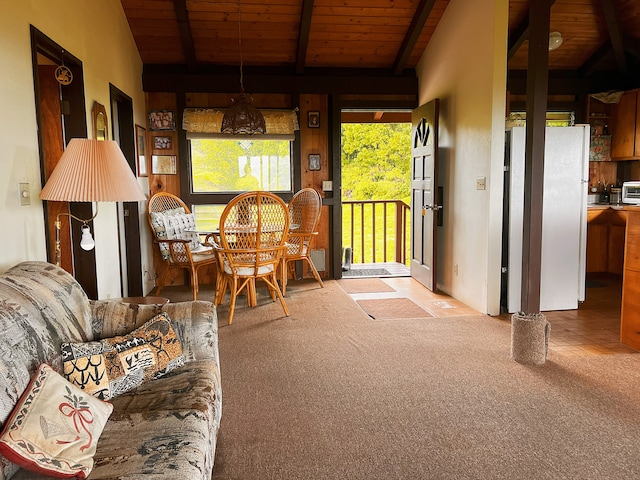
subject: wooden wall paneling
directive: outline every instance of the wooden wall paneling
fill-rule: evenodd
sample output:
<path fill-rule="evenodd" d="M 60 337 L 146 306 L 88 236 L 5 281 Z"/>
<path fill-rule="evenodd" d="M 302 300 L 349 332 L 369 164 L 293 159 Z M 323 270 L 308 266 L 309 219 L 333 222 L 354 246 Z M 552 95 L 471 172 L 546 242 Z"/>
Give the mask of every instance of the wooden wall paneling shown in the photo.
<path fill-rule="evenodd" d="M 299 113 L 301 150 L 300 167 L 302 188 L 310 187 L 319 192 L 321 197 L 326 197 L 322 189 L 322 183 L 326 180 L 331 180 L 329 157 L 329 143 L 328 139 L 329 125 L 328 99 L 326 95 L 305 94 L 300 96 L 300 109 Z M 325 271 L 318 271 L 323 278 L 328 278 L 330 256 L 330 208 L 324 205 L 318 225 L 319 233 L 315 241 L 314 250 L 325 250 Z M 321 168 L 318 172 L 309 170 L 309 154 L 319 154 L 321 159 Z M 319 128 L 309 128 L 308 123 L 308 112 L 319 112 Z M 305 264 L 304 268 L 303 277 L 312 277 Z"/>
<path fill-rule="evenodd" d="M 149 146 L 149 174 L 149 187 L 151 196 L 159 192 L 167 192 L 180 196 L 180 161 L 177 130 L 180 126 L 177 121 L 177 102 L 175 93 L 155 93 L 147 93 L 147 131 Z M 172 131 L 165 130 L 157 131 L 151 130 L 148 117 L 148 113 L 154 110 L 170 110 L 174 112 L 174 120 L 176 120 L 176 130 Z M 152 168 L 152 155 L 175 155 L 177 162 L 177 173 L 173 175 L 154 175 Z M 171 272 L 167 281 L 167 285 L 183 285 L 188 284 L 188 278 L 184 271 L 177 269 Z M 153 253 L 155 271 L 160 275 L 166 267 L 160 255 L 158 247 L 154 246 Z M 171 137 L 171 148 L 161 150 L 154 148 L 154 140 L 156 136 Z M 200 282 L 205 282 L 204 275 Z"/>
<path fill-rule="evenodd" d="M 154 175 L 152 168 L 152 161 L 150 161 L 149 179 L 150 191 L 151 195 L 161 191 L 168 192 L 180 196 L 180 170 L 179 166 L 181 161 L 179 157 L 178 139 L 177 130 L 171 131 L 155 131 L 150 128 L 147 115 L 147 130 L 151 143 L 150 156 L 157 155 L 176 155 L 177 159 L 177 173 L 174 175 Z M 176 121 L 176 129 L 180 128 L 177 121 L 177 105 L 175 93 L 147 93 L 147 107 L 149 112 L 155 110 L 170 110 L 174 112 L 174 118 Z M 170 149 L 166 149 L 160 150 L 153 148 L 154 136 L 163 136 L 170 137 L 172 145 Z"/>
<path fill-rule="evenodd" d="M 599 183 L 606 184 L 616 183 L 618 177 L 617 168 L 618 170 L 617 162 L 597 162 L 593 161 L 589 163 L 589 186 L 598 186 Z"/>

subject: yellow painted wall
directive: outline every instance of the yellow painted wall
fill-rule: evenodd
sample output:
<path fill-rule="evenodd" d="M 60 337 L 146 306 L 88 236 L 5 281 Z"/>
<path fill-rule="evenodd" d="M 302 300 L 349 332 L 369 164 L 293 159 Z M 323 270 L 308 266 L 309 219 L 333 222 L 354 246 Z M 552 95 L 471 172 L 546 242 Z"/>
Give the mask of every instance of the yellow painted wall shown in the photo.
<path fill-rule="evenodd" d="M 444 185 L 444 226 L 439 228 L 438 245 L 438 288 L 483 313 L 499 314 L 501 233 L 504 143 L 504 118 L 506 95 L 508 0 L 451 0 L 435 33 L 416 70 L 420 79 L 419 94 L 421 105 L 435 98 L 440 98 L 440 174 L 439 185 Z M 476 190 L 477 177 L 486 177 L 486 190 Z M 456 276 L 453 265 L 458 265 Z"/>
<path fill-rule="evenodd" d="M 4 172 L 0 177 L 0 218 L 5 228 L 0 240 L 0 272 L 23 260 L 46 260 L 45 233 L 42 204 L 38 197 L 41 188 L 30 36 L 30 24 L 38 29 L 83 63 L 87 120 L 87 132 L 92 133 L 91 110 L 94 101 L 104 104 L 111 119 L 109 87 L 110 83 L 132 98 L 135 123 L 146 126 L 145 99 L 142 90 L 142 64 L 119 0 L 32 0 L 22 2 L 4 2 L 0 23 L 0 60 L 3 66 L 3 73 L 0 77 L 0 91 L 2 95 L 0 122 L 0 169 Z M 99 298 L 120 297 L 120 273 L 118 261 L 116 207 L 115 203 L 100 203 L 98 217 L 94 220 Z M 29 182 L 31 190 L 31 206 L 18 206 L 18 186 L 19 182 Z M 142 237 L 144 264 L 151 261 L 145 245 L 149 242 Z M 144 191 L 149 190 L 145 180 L 140 179 Z M 143 237 L 148 232 L 143 222 Z"/>

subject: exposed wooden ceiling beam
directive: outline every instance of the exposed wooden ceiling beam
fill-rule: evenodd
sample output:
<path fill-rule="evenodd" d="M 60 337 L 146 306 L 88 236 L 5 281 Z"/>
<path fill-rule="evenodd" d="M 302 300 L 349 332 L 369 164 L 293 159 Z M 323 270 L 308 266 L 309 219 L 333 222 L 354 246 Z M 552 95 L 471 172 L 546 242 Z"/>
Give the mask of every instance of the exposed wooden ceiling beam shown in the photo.
<path fill-rule="evenodd" d="M 198 67 L 190 25 L 188 11 L 186 5 L 186 0 L 174 0 L 173 2 L 178 26 L 183 53 L 184 53 L 187 67 L 189 71 L 197 71 Z"/>
<path fill-rule="evenodd" d="M 435 3 L 435 0 L 421 0 L 414 15 L 395 59 L 392 69 L 393 75 L 400 75 L 404 69 L 416 43 L 421 33 Z"/>
<path fill-rule="evenodd" d="M 295 74 L 291 69 L 255 68 L 245 68 L 245 88 L 253 93 L 279 93 L 286 92 L 291 94 L 302 93 L 402 95 L 411 97 L 414 103 L 409 108 L 415 108 L 418 94 L 418 84 L 416 75 L 392 76 L 387 69 L 315 69 L 306 68 L 304 75 Z M 189 72 L 170 65 L 152 65 L 144 64 L 142 78 L 144 92 L 190 92 L 227 93 L 236 91 L 238 83 L 237 73 L 229 68 L 218 68 L 204 72 L 204 65 L 199 73 Z"/>
<path fill-rule="evenodd" d="M 611 42 L 608 40 L 603 44 L 581 65 L 577 71 L 580 76 L 587 77 L 592 75 L 596 71 L 598 64 L 610 54 L 612 50 Z"/>
<path fill-rule="evenodd" d="M 304 72 L 307 51 L 313 10 L 314 6 L 314 0 L 304 0 L 302 8 L 298 41 L 296 61 L 296 73 L 301 74 Z"/>
<path fill-rule="evenodd" d="M 626 57 L 624 49 L 623 34 L 620 23 L 619 24 L 617 11 L 611 0 L 601 0 L 611 44 L 619 71 L 626 74 L 628 70 L 627 65 Z"/>
<path fill-rule="evenodd" d="M 509 36 L 507 58 L 509 60 L 514 56 L 524 42 L 528 38 L 529 32 L 529 16 L 527 15 L 513 31 Z"/>
<path fill-rule="evenodd" d="M 631 55 L 640 61 L 640 39 L 635 38 L 633 37 L 625 36 L 624 39 L 625 50 Z"/>
<path fill-rule="evenodd" d="M 509 36 L 507 57 L 507 61 L 511 59 L 519 49 L 522 44 L 528 39 L 529 35 L 529 15 L 527 14 L 516 28 L 512 32 Z M 555 3 L 555 0 L 550 0 L 550 7 Z"/>

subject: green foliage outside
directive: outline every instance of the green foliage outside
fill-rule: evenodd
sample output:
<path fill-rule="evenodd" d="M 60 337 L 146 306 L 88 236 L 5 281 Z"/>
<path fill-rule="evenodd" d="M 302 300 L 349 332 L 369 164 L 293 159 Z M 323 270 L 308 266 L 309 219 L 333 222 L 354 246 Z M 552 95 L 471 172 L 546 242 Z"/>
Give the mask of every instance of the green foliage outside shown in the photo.
<path fill-rule="evenodd" d="M 410 140 L 411 124 L 342 124 L 342 189 L 343 200 L 370 200 L 397 199 L 409 204 L 410 198 L 411 145 Z"/>
<path fill-rule="evenodd" d="M 387 204 L 386 211 L 383 204 L 368 204 L 363 207 L 354 206 L 353 213 L 349 204 L 343 205 L 343 246 L 353 248 L 354 263 L 396 262 L 396 225 L 398 217 L 404 215 L 410 203 L 411 191 L 411 144 L 410 140 L 411 124 L 343 124 L 342 129 L 342 201 L 387 200 L 400 200 L 404 205 Z M 405 264 L 409 262 L 410 215 L 406 215 L 407 221 L 405 228 L 406 241 Z"/>
<path fill-rule="evenodd" d="M 290 144 L 289 140 L 231 140 L 209 139 L 191 139 L 192 180 L 194 191 L 206 193 L 238 193 L 251 190 L 291 191 Z M 212 231 L 218 228 L 220 216 L 225 205 L 195 205 L 194 210 L 198 223 L 197 228 L 204 231 Z"/>
<path fill-rule="evenodd" d="M 288 191 L 291 187 L 290 162 L 290 142 L 286 140 L 239 141 L 235 140 L 203 140 L 191 139 L 192 175 L 194 192 L 240 192 L 257 188 L 274 191 Z M 250 169 L 245 171 L 248 162 Z"/>

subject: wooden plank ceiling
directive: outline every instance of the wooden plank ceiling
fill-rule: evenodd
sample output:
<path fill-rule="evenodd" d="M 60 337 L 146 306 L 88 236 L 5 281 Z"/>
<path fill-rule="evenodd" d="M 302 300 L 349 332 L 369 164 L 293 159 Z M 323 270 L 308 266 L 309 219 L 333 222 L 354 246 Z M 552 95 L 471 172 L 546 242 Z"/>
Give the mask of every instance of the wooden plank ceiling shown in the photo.
<path fill-rule="evenodd" d="M 145 80 L 152 90 L 166 86 L 166 78 L 170 78 L 174 85 L 195 85 L 204 89 L 213 84 L 224 89 L 224 80 L 234 90 L 241 51 L 243 65 L 255 74 L 259 69 L 262 87 L 296 90 L 295 82 L 306 82 L 320 76 L 312 85 L 335 85 L 355 84 L 355 89 L 372 86 L 374 81 L 379 82 L 378 89 L 397 84 L 392 81 L 415 76 L 415 68 L 446 10 L 449 0 L 239 0 L 233 1 L 203 0 L 120 0 L 147 72 L 156 75 L 152 82 Z M 549 53 L 550 95 L 575 106 L 580 95 L 611 89 L 627 89 L 640 87 L 640 0 L 547 0 L 552 2 L 550 30 L 560 32 L 563 38 L 561 47 Z M 528 58 L 528 20 L 529 0 L 509 0 L 508 69 L 512 105 L 523 102 Z M 391 83 L 380 83 L 382 79 L 391 79 Z"/>
<path fill-rule="evenodd" d="M 306 68 L 376 68 L 389 69 L 396 75 L 416 66 L 448 4 L 448 0 L 243 0 L 227 2 L 212 0 L 120 0 L 144 64 L 186 65 L 192 70 L 203 65 L 238 65 L 240 58 L 239 29 L 241 33 L 243 61 L 245 65 L 295 68 L 300 73 Z M 551 10 L 551 31 L 559 31 L 565 40 L 560 48 L 550 53 L 550 69 L 591 71 L 614 68 L 622 72 L 640 57 L 640 2 L 636 0 L 556 0 Z M 527 69 L 527 16 L 529 0 L 511 0 L 509 4 L 510 54 L 509 69 Z"/>

